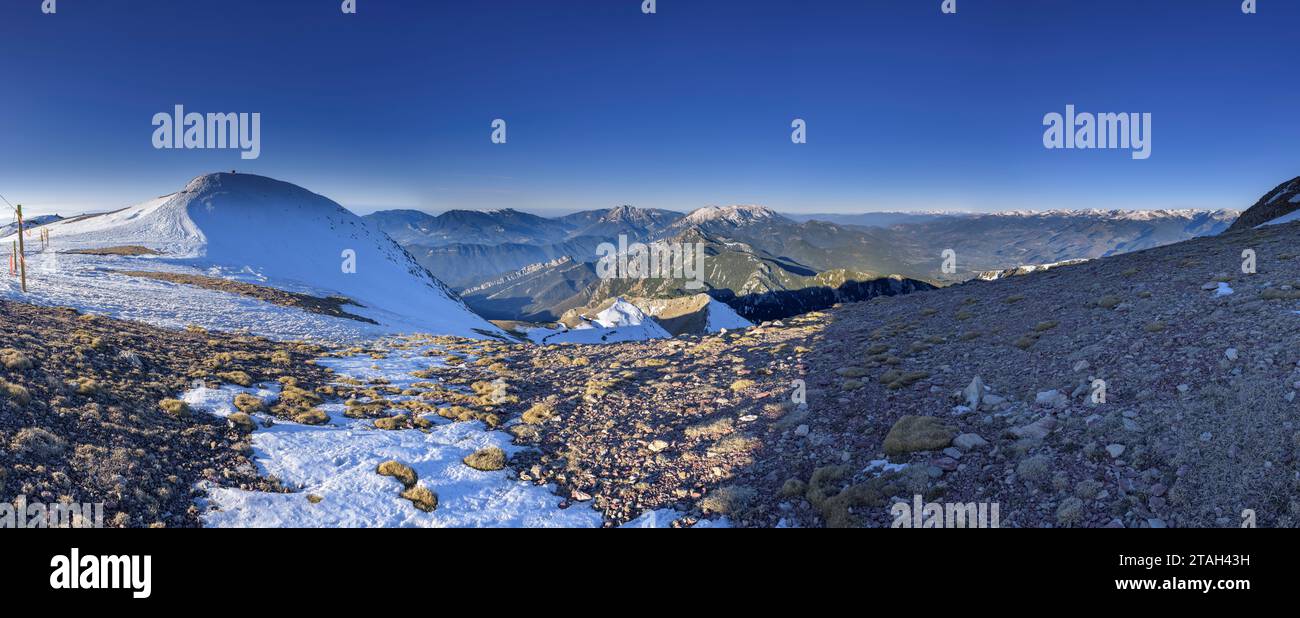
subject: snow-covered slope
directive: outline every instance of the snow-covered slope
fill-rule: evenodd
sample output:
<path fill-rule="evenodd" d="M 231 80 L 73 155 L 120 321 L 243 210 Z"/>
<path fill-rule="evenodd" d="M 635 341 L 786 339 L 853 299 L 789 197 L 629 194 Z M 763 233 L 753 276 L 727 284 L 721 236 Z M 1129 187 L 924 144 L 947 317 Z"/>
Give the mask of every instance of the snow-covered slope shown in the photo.
<path fill-rule="evenodd" d="M 331 200 L 290 183 L 248 174 L 219 173 L 200 176 L 189 183 L 182 191 L 110 213 L 68 219 L 46 226 L 58 251 L 138 245 L 161 253 L 152 259 L 200 268 L 207 273 L 319 296 L 343 295 L 364 306 L 348 310 L 396 330 L 475 337 L 501 331 L 468 309 L 462 301 L 385 234 Z M 355 255 L 355 272 L 347 272 L 345 261 Z"/>
<path fill-rule="evenodd" d="M 711 297 L 706 308 L 707 316 L 705 331 L 709 333 L 717 333 L 723 329 L 734 330 L 752 327 L 753 323 L 737 314 L 731 307 Z"/>

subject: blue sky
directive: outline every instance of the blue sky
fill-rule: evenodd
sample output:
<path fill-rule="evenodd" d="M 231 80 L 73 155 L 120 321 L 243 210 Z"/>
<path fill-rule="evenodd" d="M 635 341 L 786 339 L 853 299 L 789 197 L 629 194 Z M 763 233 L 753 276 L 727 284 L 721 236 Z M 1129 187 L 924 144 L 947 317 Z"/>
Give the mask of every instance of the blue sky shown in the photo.
<path fill-rule="evenodd" d="M 1245 207 L 1281 181 L 1300 174 L 1299 72 L 1300 2 L 1260 0 L 1259 15 L 1242 15 L 1239 0 L 958 0 L 958 15 L 941 15 L 938 0 L 809 0 L 805 1 L 659 0 L 657 15 L 642 15 L 639 0 L 359 0 L 357 15 L 342 15 L 338 0 L 60 0 L 57 15 L 41 15 L 39 0 L 4 0 L 0 13 L 0 193 L 36 212 L 71 213 L 120 207 L 175 190 L 195 174 L 233 169 L 290 180 L 363 213 L 377 208 L 573 210 L 624 204 L 685 210 L 711 204 L 756 203 L 795 213 L 935 209 Z M 1045 150 L 1042 117 L 1068 104 L 1093 112 L 1151 112 L 1154 136 L 1151 159 L 1137 162 L 1121 151 Z M 196 112 L 261 112 L 261 158 L 246 162 L 233 150 L 157 150 L 151 146 L 151 117 L 179 103 Z M 493 118 L 507 119 L 509 143 L 495 146 L 489 140 Z M 808 122 L 808 144 L 791 144 L 790 123 L 796 116 Z"/>

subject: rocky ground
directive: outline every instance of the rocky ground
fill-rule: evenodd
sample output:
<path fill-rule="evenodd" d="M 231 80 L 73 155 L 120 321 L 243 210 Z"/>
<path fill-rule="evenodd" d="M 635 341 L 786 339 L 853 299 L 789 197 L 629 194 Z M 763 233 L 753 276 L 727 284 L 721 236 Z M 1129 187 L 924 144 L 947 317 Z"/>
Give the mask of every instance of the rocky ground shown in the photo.
<path fill-rule="evenodd" d="M 602 346 L 504 347 L 496 351 L 505 379 L 519 387 L 520 408 L 546 403 L 546 418 L 518 432 L 540 452 L 511 462 L 523 479 L 558 483 L 575 502 L 590 499 L 614 524 L 648 509 L 674 507 L 691 518 L 724 514 L 736 525 L 890 525 L 889 504 L 921 493 L 927 500 L 999 503 L 1002 526 L 1238 526 L 1244 509 L 1254 509 L 1260 525 L 1291 526 L 1298 522 L 1296 392 L 1300 387 L 1300 264 L 1294 251 L 1300 223 L 1203 239 L 992 282 L 974 282 L 937 291 L 878 299 L 719 336 Z M 1257 273 L 1242 274 L 1243 250 L 1255 251 Z M 806 382 L 807 408 L 793 402 L 797 378 Z M 882 458 L 907 467 L 883 473 Z"/>
<path fill-rule="evenodd" d="M 205 332 L 197 328 L 179 332 L 51 308 L 0 300 L 0 499 L 10 502 L 22 495 L 30 502 L 103 502 L 106 526 L 198 526 L 193 490 L 196 482 L 204 478 L 215 483 L 269 491 L 281 490 L 270 480 L 259 477 L 251 463 L 247 429 L 215 417 L 192 413 L 172 398 L 197 380 L 213 383 L 292 379 L 308 388 L 324 383 L 325 372 L 310 363 L 320 350 L 308 346 L 274 343 L 258 338 Z"/>
<path fill-rule="evenodd" d="M 723 516 L 736 526 L 889 526 L 891 503 L 913 500 L 998 503 L 1002 527 L 1240 526 L 1243 509 L 1254 509 L 1260 526 L 1294 526 L 1298 517 L 1296 395 L 1300 385 L 1300 263 L 1295 254 L 1300 223 L 1232 233 L 1008 278 L 845 305 L 736 332 L 646 342 L 549 346 L 431 337 L 376 342 L 370 347 L 326 351 L 232 335 L 168 331 L 13 303 L 0 305 L 6 397 L 0 421 L 0 450 L 7 458 L 0 497 L 105 499 L 118 525 L 193 525 L 192 489 L 199 478 L 278 492 L 275 482 L 250 475 L 246 430 L 238 422 L 171 414 L 159 404 L 194 380 L 241 383 L 280 379 L 285 393 L 269 413 L 303 423 L 325 422 L 313 407 L 328 398 L 347 401 L 348 417 L 372 419 L 379 430 L 422 431 L 433 422 L 480 423 L 485 430 L 507 431 L 527 449 L 506 462 L 520 481 L 554 485 L 569 508 L 597 508 L 609 526 L 633 520 L 649 510 L 674 509 L 678 526 Z M 382 382 L 344 383 L 308 361 L 311 356 L 383 355 L 432 343 L 440 364 L 416 371 L 422 381 L 400 389 Z M 1244 250 L 1253 251 L 1257 272 L 1242 273 Z"/>
<path fill-rule="evenodd" d="M 952 501 L 998 501 L 1004 526 L 1237 526 L 1245 509 L 1255 509 L 1261 525 L 1294 526 L 1300 506 L 1294 499 L 1297 475 L 1296 389 L 1300 387 L 1300 315 L 1295 314 L 1300 296 L 1300 265 L 1292 252 L 1300 227 L 1290 225 L 1201 239 L 991 283 L 976 282 L 939 291 L 844 307 L 835 313 L 807 361 L 809 385 L 823 392 L 821 409 L 813 402 L 810 443 L 798 445 L 814 461 L 826 461 L 847 450 L 856 468 L 889 446 L 886 435 L 906 415 L 924 416 L 945 427 L 926 451 L 893 455 L 927 472 L 924 493 Z M 862 523 L 882 525 L 889 521 L 884 509 L 866 509 Z M 1242 274 L 1243 250 L 1255 251 L 1257 273 Z"/>

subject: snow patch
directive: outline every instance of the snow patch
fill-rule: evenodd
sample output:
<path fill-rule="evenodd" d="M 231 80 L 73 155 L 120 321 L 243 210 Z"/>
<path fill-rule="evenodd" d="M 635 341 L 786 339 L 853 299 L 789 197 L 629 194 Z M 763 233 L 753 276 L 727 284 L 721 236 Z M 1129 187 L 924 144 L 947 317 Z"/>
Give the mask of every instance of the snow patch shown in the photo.
<path fill-rule="evenodd" d="M 339 402 L 319 406 L 330 415 L 329 425 L 309 426 L 278 420 L 272 427 L 259 429 L 251 435 L 256 463 L 263 474 L 276 476 L 296 493 L 266 493 L 203 484 L 208 494 L 202 519 L 206 526 L 219 527 L 600 527 L 602 515 L 583 504 L 562 510 L 551 486 L 541 487 L 517 480 L 509 469 L 489 473 L 465 466 L 461 459 L 481 448 L 498 447 L 511 454 L 520 450 L 505 433 L 487 430 L 478 422 L 452 423 L 433 415 L 426 417 L 437 424 L 427 433 L 417 430 L 386 431 L 375 429 L 370 421 L 346 418 Z M 357 379 L 385 377 L 395 385 L 409 383 L 411 366 L 430 367 L 432 359 L 420 355 L 426 348 L 395 351 L 382 360 L 367 356 L 320 360 L 336 371 Z M 376 473 L 377 465 L 392 458 L 416 470 L 420 484 L 438 494 L 438 507 L 427 514 L 400 497 L 401 483 Z M 183 396 L 198 409 L 223 416 L 231 412 L 233 395 L 246 390 L 224 385 L 221 389 L 194 388 Z M 306 498 L 310 494 L 322 498 L 314 505 Z"/>
<path fill-rule="evenodd" d="M 1289 223 L 1300 219 L 1300 208 L 1291 212 L 1261 224 L 1254 227 L 1254 229 L 1258 229 L 1264 226 Z M 1294 203 L 1300 203 L 1296 201 L 1300 199 L 1300 195 L 1298 195 L 1290 201 Z"/>
<path fill-rule="evenodd" d="M 863 473 L 869 473 L 875 476 L 879 476 L 885 473 L 898 472 L 906 468 L 908 464 L 894 464 L 885 459 L 869 461 L 867 467 L 863 469 Z"/>
<path fill-rule="evenodd" d="M 742 329 L 752 327 L 753 323 L 737 314 L 731 307 L 711 297 L 706 307 L 707 315 L 707 322 L 704 330 L 709 333 L 716 333 L 724 329 L 731 330 Z"/>

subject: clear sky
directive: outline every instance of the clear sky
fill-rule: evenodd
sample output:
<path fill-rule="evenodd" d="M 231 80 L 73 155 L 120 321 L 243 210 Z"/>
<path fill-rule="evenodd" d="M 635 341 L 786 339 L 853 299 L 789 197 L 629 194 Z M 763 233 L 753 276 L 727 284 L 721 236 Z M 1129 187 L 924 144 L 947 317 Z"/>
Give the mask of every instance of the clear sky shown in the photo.
<path fill-rule="evenodd" d="M 2 0 L 0 15 L 0 193 L 38 212 L 72 213 L 120 207 L 176 190 L 198 173 L 235 169 L 292 181 L 363 213 L 379 208 L 572 210 L 628 204 L 686 210 L 709 204 L 754 203 L 794 212 L 944 209 L 1246 207 L 1275 184 L 1300 174 L 1300 1 L 1259 0 L 1259 15 L 1242 15 L 1239 0 L 958 0 L 958 15 L 940 14 L 941 0 L 658 0 L 656 15 L 641 14 L 641 0 L 358 0 L 358 14 L 342 15 L 339 0 L 59 0 L 56 15 L 42 15 L 39 0 Z M 1070 105 L 1092 112 L 1152 112 L 1152 158 L 1138 162 L 1122 151 L 1044 149 L 1043 115 Z M 151 146 L 152 116 L 179 103 L 196 112 L 261 112 L 261 157 L 247 162 L 235 150 L 157 150 Z M 494 118 L 508 121 L 508 144 L 489 142 Z M 808 122 L 808 144 L 791 144 L 792 119 Z"/>

